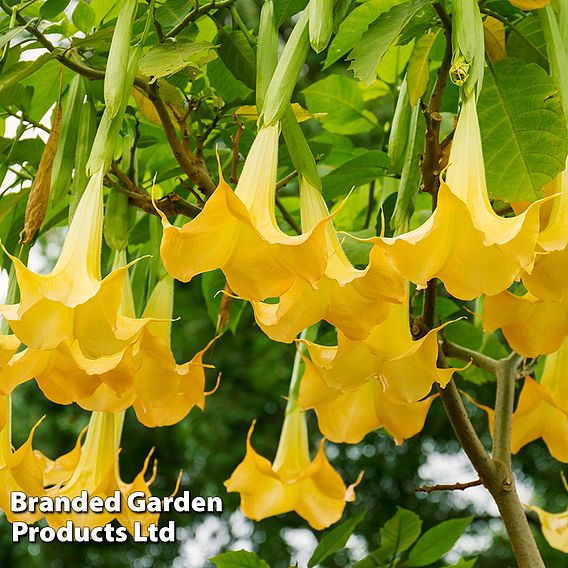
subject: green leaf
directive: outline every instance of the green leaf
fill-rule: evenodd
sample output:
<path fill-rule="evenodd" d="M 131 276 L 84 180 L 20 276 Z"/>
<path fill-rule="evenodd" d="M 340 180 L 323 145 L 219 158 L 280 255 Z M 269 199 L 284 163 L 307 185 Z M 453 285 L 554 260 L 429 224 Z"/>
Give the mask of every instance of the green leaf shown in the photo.
<path fill-rule="evenodd" d="M 0 34 L 0 49 L 4 47 L 7 44 L 26 28 L 23 26 L 18 26 L 11 28 Z"/>
<path fill-rule="evenodd" d="M 463 518 L 451 519 L 443 522 L 425 532 L 420 538 L 412 549 L 410 553 L 407 565 L 413 567 L 420 567 L 429 565 L 434 563 L 451 550 L 463 533 L 473 520 L 473 516 Z"/>
<path fill-rule="evenodd" d="M 315 566 L 340 549 L 344 547 L 358 525 L 362 520 L 366 513 L 365 509 L 357 515 L 345 521 L 324 535 L 315 550 L 308 563 L 308 568 Z"/>
<path fill-rule="evenodd" d="M 55 52 L 43 54 L 33 61 L 22 61 L 13 65 L 3 72 L 0 78 L 0 92 L 22 81 L 42 67 L 46 63 L 57 55 Z"/>
<path fill-rule="evenodd" d="M 429 33 L 419 38 L 412 52 L 409 62 L 407 75 L 408 91 L 411 107 L 414 107 L 418 101 L 425 93 L 429 82 L 429 55 L 437 35 L 434 33 Z"/>
<path fill-rule="evenodd" d="M 416 540 L 420 534 L 422 525 L 422 521 L 416 513 L 403 508 L 397 507 L 397 513 L 380 529 L 381 539 L 381 548 L 389 548 L 393 555 L 406 551 Z"/>
<path fill-rule="evenodd" d="M 538 16 L 534 15 L 530 15 L 518 22 L 515 26 L 517 32 L 511 32 L 507 38 L 506 47 L 507 55 L 512 58 L 518 58 L 523 60 L 527 63 L 535 63 L 542 66 L 547 67 L 547 53 L 545 40 L 541 24 Z"/>
<path fill-rule="evenodd" d="M 217 37 L 217 43 L 219 43 L 219 55 L 227 67 L 233 74 L 238 79 L 250 88 L 254 90 L 256 83 L 256 60 L 254 52 L 242 31 L 228 31 L 221 29 Z"/>
<path fill-rule="evenodd" d="M 279 27 L 288 19 L 293 15 L 304 9 L 308 2 L 308 0 L 274 0 L 274 17 L 276 22 L 276 26 Z"/>
<path fill-rule="evenodd" d="M 343 164 L 326 176 L 322 178 L 323 191 L 326 198 L 330 199 L 346 195 L 350 192 L 353 187 L 357 187 L 368 183 L 384 174 L 385 170 L 390 166 L 390 159 L 386 153 L 378 150 L 371 150 L 359 155 Z"/>
<path fill-rule="evenodd" d="M 365 83 L 370 84 L 375 80 L 377 68 L 386 52 L 415 14 L 433 0 L 411 0 L 411 1 L 396 5 L 387 12 L 380 15 L 378 19 L 374 21 L 358 42 L 350 53 L 348 59 L 353 61 L 350 66 L 355 76 Z"/>
<path fill-rule="evenodd" d="M 554 82 L 543 69 L 533 64 L 526 64 L 521 61 L 508 59 L 498 62 L 489 70 L 479 101 L 479 115 L 485 161 L 488 190 L 492 197 L 507 201 L 532 200 L 541 196 L 543 186 L 564 170 L 568 146 L 568 134 L 558 90 Z"/>
<path fill-rule="evenodd" d="M 341 134 L 358 134 L 376 128 L 378 124 L 375 116 L 364 108 L 364 102 L 362 85 L 348 77 L 337 75 L 332 75 L 311 85 L 302 91 L 305 97 L 308 108 L 312 113 L 327 113 L 321 120 L 326 130 Z"/>
<path fill-rule="evenodd" d="M 217 93 L 226 103 L 230 103 L 236 100 L 244 100 L 253 92 L 247 86 L 236 78 L 226 66 L 221 59 L 217 59 L 207 64 L 207 76 L 211 85 Z"/>
<path fill-rule="evenodd" d="M 96 14 L 92 7 L 83 0 L 81 0 L 77 5 L 72 15 L 72 21 L 78 29 L 86 34 L 88 34 L 94 26 L 96 18 Z"/>
<path fill-rule="evenodd" d="M 214 563 L 217 568 L 271 568 L 268 564 L 254 553 L 243 550 L 235 551 L 223 553 L 211 558 L 210 561 Z"/>
<path fill-rule="evenodd" d="M 139 69 L 142 74 L 153 77 L 155 79 L 170 76 L 190 66 L 199 66 L 207 61 L 207 55 L 214 46 L 207 42 L 201 42 L 177 41 L 175 42 L 170 42 L 154 47 L 141 58 L 139 65 Z"/>
<path fill-rule="evenodd" d="M 70 0 L 47 0 L 40 8 L 40 16 L 45 19 L 52 20 L 58 16 L 66 9 L 70 2 Z"/>
<path fill-rule="evenodd" d="M 396 5 L 404 2 L 404 0 L 369 0 L 355 8 L 345 19 L 341 24 L 336 35 L 329 46 L 324 68 L 325 69 L 334 63 L 354 47 L 361 37 L 367 30 L 370 24 L 376 20 L 382 14 Z"/>

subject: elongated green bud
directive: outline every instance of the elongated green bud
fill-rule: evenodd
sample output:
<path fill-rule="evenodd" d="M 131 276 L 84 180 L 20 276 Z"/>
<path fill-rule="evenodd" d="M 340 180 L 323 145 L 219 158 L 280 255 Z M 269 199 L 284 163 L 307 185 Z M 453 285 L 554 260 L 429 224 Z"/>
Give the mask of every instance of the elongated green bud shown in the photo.
<path fill-rule="evenodd" d="M 399 235 L 408 231 L 410 223 L 415 207 L 415 200 L 419 190 L 420 182 L 419 153 L 423 143 L 425 131 L 425 122 L 420 110 L 419 105 L 416 105 L 412 111 L 409 126 L 407 133 L 407 141 L 403 167 L 399 186 L 398 193 L 392 218 L 391 225 L 394 229 L 395 235 Z"/>
<path fill-rule="evenodd" d="M 107 244 L 112 250 L 122 250 L 126 248 L 128 244 L 128 196 L 116 190 L 112 190 L 108 196 L 105 208 L 104 223 L 104 237 Z"/>
<path fill-rule="evenodd" d="M 259 115 L 262 113 L 266 94 L 270 82 L 278 63 L 278 32 L 275 21 L 273 4 L 272 0 L 266 0 L 263 4 L 261 12 L 258 39 L 257 48 L 256 101 L 257 111 Z"/>
<path fill-rule="evenodd" d="M 57 151 L 54 158 L 51 173 L 51 187 L 50 194 L 53 201 L 59 201 L 70 190 L 74 159 L 77 141 L 77 125 L 80 119 L 80 115 L 85 95 L 85 90 L 84 79 L 77 74 L 71 81 L 66 101 L 63 110 L 59 140 Z"/>
<path fill-rule="evenodd" d="M 290 101 L 298 76 L 306 58 L 309 49 L 308 24 L 308 10 L 304 10 L 294 28 L 284 49 L 266 93 L 263 120 L 265 125 L 269 125 L 279 120 Z"/>
<path fill-rule="evenodd" d="M 93 142 L 96 128 L 96 111 L 91 101 L 87 97 L 87 101 L 82 105 L 77 132 L 77 142 L 75 156 L 73 179 L 71 187 L 71 195 L 69 209 L 69 222 L 71 222 L 75 211 L 88 182 L 86 167 Z"/>
<path fill-rule="evenodd" d="M 312 47 L 317 54 L 325 49 L 329 43 L 333 30 L 334 23 L 333 18 L 333 0 L 310 0 L 309 5 L 309 39 Z"/>
<path fill-rule="evenodd" d="M 388 154 L 393 165 L 393 170 L 398 173 L 401 173 L 404 160 L 405 150 L 407 146 L 411 115 L 412 111 L 409 98 L 407 80 L 406 75 L 400 87 L 399 95 L 395 109 L 388 144 Z"/>
<path fill-rule="evenodd" d="M 87 165 L 87 174 L 90 176 L 102 168 L 106 171 L 110 166 L 114 157 L 124 114 L 129 98 L 125 96 L 115 117 L 111 118 L 110 113 L 105 109 L 95 137 Z M 135 79 L 139 61 L 142 54 L 142 46 L 138 45 L 132 48 L 126 73 L 124 87 L 126 92 L 130 93 Z"/>
<path fill-rule="evenodd" d="M 555 14 L 551 6 L 547 7 L 539 11 L 540 19 L 545 38 L 550 65 L 551 73 L 557 81 L 559 86 L 565 115 L 568 117 L 568 55 Z"/>
<path fill-rule="evenodd" d="M 128 98 L 131 89 L 126 90 L 126 70 L 128 66 L 132 31 L 137 5 L 137 0 L 123 0 L 114 31 L 108 58 L 104 83 L 104 97 L 106 108 L 111 119 L 115 117 L 119 111 L 124 97 Z"/>
<path fill-rule="evenodd" d="M 282 119 L 282 132 L 293 164 L 298 173 L 302 175 L 311 185 L 321 191 L 321 180 L 318 174 L 315 160 L 290 104 L 288 104 Z"/>

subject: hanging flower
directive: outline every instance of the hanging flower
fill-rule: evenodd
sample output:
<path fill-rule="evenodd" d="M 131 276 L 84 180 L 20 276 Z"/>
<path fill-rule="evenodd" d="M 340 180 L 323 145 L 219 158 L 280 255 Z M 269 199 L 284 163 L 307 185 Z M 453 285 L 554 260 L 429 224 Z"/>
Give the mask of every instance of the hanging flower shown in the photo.
<path fill-rule="evenodd" d="M 404 281 L 392 263 L 378 247 L 372 250 L 368 267 L 363 270 L 356 269 L 346 257 L 331 221 L 325 227 L 325 234 L 328 259 L 325 272 L 314 287 L 304 280 L 296 280 L 290 289 L 281 296 L 278 303 L 252 302 L 257 323 L 270 338 L 277 341 L 290 342 L 304 329 L 322 320 L 326 320 L 352 339 L 365 339 L 373 328 L 388 316 L 389 303 L 401 303 L 405 296 Z M 303 229 L 310 232 L 323 220 L 329 218 L 329 212 L 322 194 L 301 176 L 300 183 L 300 205 Z"/>
<path fill-rule="evenodd" d="M 443 282 L 449 292 L 460 299 L 469 300 L 484 294 L 494 295 L 508 288 L 523 269 L 530 271 L 533 266 L 540 222 L 539 217 L 540 202 L 533 203 L 524 213 L 511 218 L 500 218 L 492 209 L 487 192 L 479 127 L 475 99 L 474 95 L 463 103 L 452 146 L 446 180 L 441 182 L 436 209 L 430 218 L 419 228 L 397 237 L 385 239 L 372 239 L 376 246 L 384 248 L 404 277 L 424 288 L 430 279 L 437 277 Z"/>
<path fill-rule="evenodd" d="M 522 296 L 518 296 L 509 292 L 504 292 L 495 296 L 489 296 L 485 298 L 483 315 L 482 319 L 485 330 L 489 333 L 493 333 L 496 329 L 501 328 L 506 339 L 513 350 L 526 357 L 535 357 L 539 355 L 553 353 L 559 349 L 568 334 L 568 303 L 549 303 L 543 302 L 529 293 Z"/>
<path fill-rule="evenodd" d="M 431 404 L 435 395 L 417 402 L 407 403 L 394 403 L 385 394 L 385 389 L 379 380 L 367 380 L 359 387 L 351 391 L 344 391 L 330 386 L 323 380 L 319 370 L 311 361 L 307 361 L 300 389 L 299 403 L 304 410 L 312 409 L 316 412 L 319 429 L 329 440 L 339 443 L 358 443 L 369 433 L 379 428 L 385 428 L 399 446 L 406 439 L 411 438 L 422 430 Z"/>
<path fill-rule="evenodd" d="M 105 278 L 101 280 L 100 265 L 103 213 L 103 171 L 99 170 L 90 180 L 72 221 L 59 258 L 52 272 L 47 275 L 36 274 L 27 268 L 19 259 L 8 254 L 13 262 L 20 291 L 20 304 L 0 306 L 0 312 L 4 315 L 16 337 L 23 343 L 33 349 L 48 350 L 57 348 L 63 341 L 76 342 L 76 347 L 86 358 L 95 359 L 116 354 L 127 346 L 146 323 L 142 320 L 118 316 L 124 280 L 127 274 L 127 266 L 114 270 Z"/>
<path fill-rule="evenodd" d="M 225 483 L 228 492 L 239 492 L 241 496 L 241 510 L 249 519 L 258 520 L 283 513 L 294 511 L 307 521 L 315 530 L 321 530 L 336 522 L 341 518 L 346 502 L 355 500 L 354 484 L 346 487 L 340 476 L 329 463 L 325 455 L 323 439 L 315 459 L 310 462 L 306 421 L 303 412 L 295 405 L 285 418 L 277 453 L 273 463 L 256 453 L 251 444 L 254 422 L 248 433 L 245 457 Z"/>
<path fill-rule="evenodd" d="M 101 513 L 88 512 L 84 513 L 73 512 L 69 513 L 46 513 L 45 517 L 49 525 L 55 528 L 63 527 L 69 519 L 77 526 L 93 528 L 104 525 L 115 519 L 132 533 L 135 520 L 140 523 L 144 534 L 150 523 L 157 523 L 158 513 L 133 513 L 126 505 L 127 496 L 134 491 L 142 491 L 147 498 L 151 496 L 149 487 L 155 476 L 155 468 L 150 480 L 146 481 L 144 477 L 148 467 L 150 455 L 146 460 L 142 470 L 130 484 L 123 482 L 120 477 L 118 459 L 120 438 L 124 414 L 120 413 L 93 412 L 77 464 L 71 476 L 67 481 L 48 490 L 51 496 L 65 496 L 71 499 L 80 495 L 82 490 L 86 490 L 89 496 L 99 496 L 105 498 L 113 495 L 116 490 L 120 491 L 121 503 L 120 512 L 114 513 L 105 510 Z"/>
<path fill-rule="evenodd" d="M 541 524 L 541 529 L 545 538 L 550 546 L 565 553 L 568 553 L 568 507 L 565 512 L 557 513 L 550 513 L 535 506 L 528 506 L 529 509 L 537 513 Z M 565 487 L 568 491 L 568 486 L 564 477 L 563 478 Z"/>
<path fill-rule="evenodd" d="M 517 453 L 522 447 L 539 438 L 543 439 L 553 457 L 561 462 L 568 463 L 568 399 L 566 395 L 568 391 L 568 340 L 566 340 L 557 352 L 547 356 L 540 384 L 529 377 L 526 378 L 512 422 L 512 453 Z"/>
<path fill-rule="evenodd" d="M 14 491 L 24 492 L 27 496 L 40 497 L 45 496 L 43 474 L 41 464 L 34 452 L 32 446 L 33 435 L 39 423 L 32 429 L 28 438 L 21 447 L 13 452 L 11 443 L 10 400 L 8 396 L 0 396 L 0 403 L 5 420 L 3 426 L 0 430 L 0 508 L 6 516 L 9 522 L 20 521 L 30 524 L 40 519 L 44 515 L 38 512 L 12 513 L 10 506 L 10 494 Z"/>
<path fill-rule="evenodd" d="M 198 274 L 221 268 L 232 291 L 243 299 L 260 301 L 270 297 L 277 297 L 289 290 L 298 278 L 314 285 L 325 270 L 327 259 L 324 230 L 327 219 L 321 222 L 311 230 L 299 236 L 287 236 L 277 225 L 275 214 L 275 193 L 278 150 L 279 124 L 275 123 L 259 130 L 246 161 L 235 193 L 223 180 L 221 171 L 219 185 L 196 218 L 180 228 L 171 225 L 162 214 L 164 230 L 161 248 L 161 256 L 167 271 L 176 279 L 187 282 Z"/>
<path fill-rule="evenodd" d="M 86 358 L 71 344 L 63 341 L 56 350 L 46 351 L 33 350 L 29 348 L 13 357 L 5 369 L 4 387 L 11 389 L 32 375 L 46 397 L 59 404 L 70 404 L 75 402 L 87 410 L 106 412 L 118 412 L 132 405 L 139 421 L 149 427 L 170 425 L 178 422 L 186 416 L 195 405 L 203 410 L 205 402 L 205 378 L 202 358 L 211 343 L 195 355 L 192 360 L 182 365 L 176 363 L 170 347 L 170 333 L 173 304 L 173 281 L 169 276 L 157 283 L 143 314 L 144 327 L 136 340 L 115 355 L 92 360 Z M 130 285 L 127 278 L 120 310 L 126 316 L 134 318 L 134 309 Z"/>
<path fill-rule="evenodd" d="M 539 236 L 539 246 L 548 254 L 541 254 L 537 256 L 533 270 L 523 275 L 523 283 L 530 292 L 540 299 L 546 302 L 568 303 L 568 283 L 565 276 L 568 272 L 568 159 L 566 171 L 556 178 L 556 189 L 559 193 L 558 197 L 552 201 L 551 212 L 546 226 Z"/>

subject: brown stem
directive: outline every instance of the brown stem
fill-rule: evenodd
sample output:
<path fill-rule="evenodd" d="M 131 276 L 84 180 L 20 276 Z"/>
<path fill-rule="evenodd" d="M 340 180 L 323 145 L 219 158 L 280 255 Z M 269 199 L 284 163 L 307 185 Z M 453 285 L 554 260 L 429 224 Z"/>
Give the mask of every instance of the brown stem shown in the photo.
<path fill-rule="evenodd" d="M 146 212 L 154 215 L 158 215 L 150 196 L 140 188 L 123 172 L 122 172 L 114 162 L 111 168 L 111 172 L 117 178 L 117 182 L 108 176 L 104 179 L 106 184 L 128 195 L 130 204 L 137 207 Z M 201 209 L 190 203 L 174 192 L 173 192 L 155 201 L 157 207 L 169 218 L 173 218 L 180 214 L 190 218 L 196 217 L 201 211 Z"/>
<path fill-rule="evenodd" d="M 207 197 L 213 193 L 215 186 L 203 161 L 184 146 L 183 142 L 179 139 L 175 128 L 172 122 L 167 108 L 163 100 L 159 95 L 159 88 L 156 82 L 147 86 L 148 95 L 156 110 L 162 123 L 166 137 L 176 159 L 184 172 L 192 182 L 194 182 Z"/>
<path fill-rule="evenodd" d="M 471 361 L 476 366 L 495 375 L 499 363 L 497 360 L 478 352 L 447 341 L 442 341 L 442 347 L 444 354 L 448 357 L 452 357 L 466 361 Z"/>
<path fill-rule="evenodd" d="M 293 218 L 283 205 L 278 197 L 275 197 L 275 202 L 277 207 L 286 221 L 294 231 L 298 234 L 302 232 L 300 227 Z"/>
<path fill-rule="evenodd" d="M 438 491 L 453 491 L 458 490 L 462 491 L 472 487 L 481 486 L 482 484 L 481 480 L 478 479 L 473 481 L 461 483 L 447 484 L 439 484 L 431 486 L 423 486 L 415 488 L 415 492 L 419 492 L 432 493 Z"/>

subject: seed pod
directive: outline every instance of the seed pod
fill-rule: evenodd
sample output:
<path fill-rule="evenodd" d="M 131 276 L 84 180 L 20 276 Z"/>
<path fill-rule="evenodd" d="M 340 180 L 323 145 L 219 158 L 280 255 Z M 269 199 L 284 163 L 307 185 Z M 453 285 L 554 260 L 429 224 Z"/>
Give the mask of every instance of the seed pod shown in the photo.
<path fill-rule="evenodd" d="M 112 250 L 121 250 L 125 249 L 128 243 L 128 196 L 125 194 L 113 189 L 108 196 L 105 208 L 104 225 L 104 237 L 107 244 Z"/>
<path fill-rule="evenodd" d="M 395 109 L 388 144 L 388 154 L 391 160 L 395 172 L 401 173 L 404 160 L 405 151 L 408 141 L 408 136 L 412 111 L 410 104 L 408 90 L 406 75 L 400 87 L 399 95 Z"/>
<path fill-rule="evenodd" d="M 53 201 L 60 201 L 70 188 L 77 141 L 77 125 L 80 119 L 80 115 L 84 100 L 85 94 L 85 87 L 83 78 L 77 74 L 71 81 L 61 120 L 59 143 L 53 162 L 51 173 L 51 196 Z"/>
<path fill-rule="evenodd" d="M 126 89 L 126 75 L 125 71 L 128 66 L 132 33 L 132 29 L 135 17 L 137 4 L 137 0 L 123 0 L 121 8 L 117 20 L 112 40 L 107 63 L 104 84 L 104 97 L 106 108 L 110 119 L 115 117 L 119 111 L 124 97 L 128 98 L 130 93 L 131 87 Z"/>
<path fill-rule="evenodd" d="M 333 0 L 310 0 L 309 7 L 309 35 L 310 43 L 315 52 L 319 53 L 325 49 L 329 43 L 333 30 Z"/>
<path fill-rule="evenodd" d="M 69 209 L 69 221 L 72 220 L 74 213 L 88 182 L 88 178 L 86 168 L 87 163 L 95 135 L 96 123 L 96 111 L 91 101 L 88 98 L 86 102 L 82 107 L 77 132 L 77 144 L 75 156 L 74 170 Z"/>
<path fill-rule="evenodd" d="M 58 102 L 54 114 L 50 135 L 41 157 L 36 175 L 33 182 L 26 206 L 24 228 L 20 235 L 20 243 L 27 244 L 32 240 L 39 229 L 44 220 L 48 205 L 51 185 L 51 177 L 53 161 L 57 150 L 60 133 L 62 113 L 62 108 L 60 102 Z"/>

